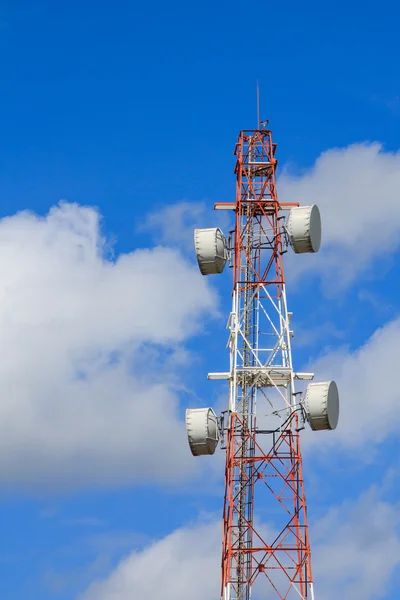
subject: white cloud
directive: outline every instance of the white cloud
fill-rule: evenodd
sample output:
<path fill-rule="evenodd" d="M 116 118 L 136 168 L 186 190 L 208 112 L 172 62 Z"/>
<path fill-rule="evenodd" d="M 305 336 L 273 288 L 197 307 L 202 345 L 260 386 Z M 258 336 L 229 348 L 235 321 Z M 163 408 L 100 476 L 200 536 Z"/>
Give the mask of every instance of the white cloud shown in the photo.
<path fill-rule="evenodd" d="M 335 379 L 339 387 L 340 399 L 340 419 L 337 429 L 332 432 L 307 432 L 306 437 L 307 444 L 314 443 L 331 450 L 332 445 L 342 444 L 348 448 L 364 445 L 370 447 L 374 443 L 378 443 L 397 432 L 400 421 L 399 404 L 400 392 L 395 382 L 396 357 L 399 353 L 400 319 L 396 319 L 377 330 L 365 344 L 356 350 L 340 348 L 322 357 L 310 367 L 316 373 L 316 380 L 326 380 Z"/>
<path fill-rule="evenodd" d="M 325 600 L 367 600 L 385 597 L 395 569 L 400 566 L 400 538 L 398 530 L 400 522 L 398 506 L 390 504 L 382 499 L 376 488 L 372 488 L 355 502 L 346 502 L 342 505 L 329 511 L 326 517 L 313 527 L 315 543 L 312 548 L 313 564 L 316 586 L 316 598 L 321 597 Z"/>
<path fill-rule="evenodd" d="M 139 226 L 140 230 L 150 232 L 154 240 L 160 243 L 175 247 L 182 247 L 186 252 L 194 257 L 194 250 L 193 233 L 195 228 L 219 227 L 227 234 L 231 225 L 231 220 L 229 214 L 225 211 L 214 211 L 212 203 L 183 201 L 174 204 L 161 206 L 156 210 L 148 215 L 143 224 Z"/>
<path fill-rule="evenodd" d="M 185 356 L 183 342 L 200 328 L 203 315 L 215 310 L 216 298 L 208 283 L 176 251 L 160 247 L 123 254 L 114 262 L 107 260 L 99 230 L 99 216 L 95 209 L 62 203 L 43 218 L 25 212 L 0 220 L 0 483 L 28 485 L 71 482 L 92 483 L 167 480 L 184 477 L 193 466 L 182 423 L 178 416 L 177 371 Z"/>
<path fill-rule="evenodd" d="M 315 269 L 322 275 L 327 285 L 331 288 L 337 287 L 339 283 L 349 283 L 363 270 L 368 268 L 375 257 L 384 257 L 397 249 L 400 241 L 400 204 L 398 200 L 400 185 L 400 152 L 395 153 L 384 151 L 380 143 L 362 143 L 343 148 L 332 149 L 322 153 L 312 168 L 298 175 L 291 175 L 288 169 L 279 177 L 280 201 L 298 201 L 302 204 L 319 204 L 323 221 L 323 241 L 321 252 L 315 255 L 293 257 L 290 261 L 291 270 L 299 274 L 308 269 Z"/>
<path fill-rule="evenodd" d="M 166 600 L 175 600 L 179 598 L 189 598 L 193 600 L 214 600 L 219 597 L 220 558 L 221 544 L 220 536 L 221 528 L 214 522 L 204 522 L 188 527 L 184 527 L 175 531 L 163 539 L 155 542 L 142 551 L 134 552 L 122 561 L 107 579 L 93 583 L 83 596 L 81 600 L 127 600 L 133 597 L 143 600 L 152 600 L 159 596 Z"/>
<path fill-rule="evenodd" d="M 327 515 L 311 526 L 312 550 L 316 597 L 325 600 L 371 600 L 383 596 L 395 569 L 400 563 L 400 540 L 397 528 L 400 520 L 398 508 L 384 501 L 376 489 L 372 488 L 359 498 L 330 509 Z M 139 597 L 143 600 L 151 600 L 161 592 L 164 600 L 189 597 L 193 600 L 214 600 L 219 597 L 221 545 L 221 523 L 216 521 L 178 529 L 167 537 L 127 556 L 106 579 L 94 582 L 82 596 L 80 600 L 127 600 L 133 597 Z M 272 590 L 265 580 L 258 578 L 254 598 L 273 597 Z"/>

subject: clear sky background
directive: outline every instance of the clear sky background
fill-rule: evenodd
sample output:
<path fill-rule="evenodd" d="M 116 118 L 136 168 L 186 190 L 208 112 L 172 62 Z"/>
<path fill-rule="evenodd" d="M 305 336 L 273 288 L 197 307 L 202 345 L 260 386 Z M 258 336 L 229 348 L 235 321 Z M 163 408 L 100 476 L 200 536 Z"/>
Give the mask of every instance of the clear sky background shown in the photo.
<path fill-rule="evenodd" d="M 197 461 L 189 455 L 183 421 L 186 406 L 224 406 L 226 387 L 205 380 L 207 371 L 227 369 L 225 324 L 229 307 L 230 271 L 219 278 L 202 279 L 195 264 L 191 240 L 193 226 L 230 225 L 210 210 L 214 202 L 234 199 L 233 150 L 238 131 L 256 126 L 256 79 L 261 87 L 261 117 L 269 119 L 278 147 L 280 197 L 321 206 L 325 245 L 318 256 L 288 256 L 288 301 L 293 314 L 295 367 L 315 369 L 318 377 L 336 378 L 341 392 L 342 416 L 337 432 L 304 435 L 303 446 L 317 600 L 395 599 L 400 582 L 399 412 L 400 298 L 400 153 L 399 9 L 397 1 L 273 2 L 204 1 L 200 3 L 101 1 L 64 2 L 4 0 L 0 7 L 1 90 L 0 151 L 0 596 L 6 600 L 132 600 L 175 599 L 214 600 L 219 597 L 220 519 L 222 508 L 223 454 Z"/>

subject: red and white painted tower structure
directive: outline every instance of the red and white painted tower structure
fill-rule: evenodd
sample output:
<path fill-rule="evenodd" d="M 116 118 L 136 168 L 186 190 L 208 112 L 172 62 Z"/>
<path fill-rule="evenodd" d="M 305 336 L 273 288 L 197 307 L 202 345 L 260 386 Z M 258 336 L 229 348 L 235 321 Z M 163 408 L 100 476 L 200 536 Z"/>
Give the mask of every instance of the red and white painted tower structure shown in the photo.
<path fill-rule="evenodd" d="M 215 209 L 234 210 L 236 228 L 227 240 L 218 228 L 195 230 L 195 247 L 201 274 L 206 275 L 221 273 L 228 259 L 233 267 L 232 305 L 228 320 L 230 361 L 229 371 L 209 374 L 208 379 L 226 379 L 229 383 L 229 404 L 219 419 L 211 408 L 189 409 L 186 414 L 187 429 L 190 447 L 194 455 L 213 454 L 219 441 L 226 450 L 221 593 L 221 600 L 251 600 L 253 589 L 255 598 L 264 598 L 313 600 L 314 596 L 306 502 L 300 445 L 300 433 L 308 422 L 313 430 L 334 429 L 339 421 L 339 398 L 335 382 L 308 383 L 305 393 L 294 390 L 297 381 L 313 380 L 313 373 L 299 373 L 293 369 L 291 347 L 291 314 L 287 308 L 283 256 L 290 247 L 298 254 L 318 251 L 321 239 L 321 222 L 318 206 L 299 206 L 297 202 L 279 203 L 276 186 L 276 145 L 272 140 L 272 132 L 263 123 L 259 130 L 241 131 L 235 148 L 236 202 L 215 204 Z"/>

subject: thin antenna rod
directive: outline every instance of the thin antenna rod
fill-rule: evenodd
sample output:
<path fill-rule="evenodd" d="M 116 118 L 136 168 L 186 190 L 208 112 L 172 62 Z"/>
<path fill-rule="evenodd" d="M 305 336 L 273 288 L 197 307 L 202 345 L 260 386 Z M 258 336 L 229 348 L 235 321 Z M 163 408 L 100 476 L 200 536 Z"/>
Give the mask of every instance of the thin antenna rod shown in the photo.
<path fill-rule="evenodd" d="M 260 92 L 258 80 L 257 78 L 256 84 L 256 88 L 257 106 L 257 129 L 261 128 L 260 127 Z"/>

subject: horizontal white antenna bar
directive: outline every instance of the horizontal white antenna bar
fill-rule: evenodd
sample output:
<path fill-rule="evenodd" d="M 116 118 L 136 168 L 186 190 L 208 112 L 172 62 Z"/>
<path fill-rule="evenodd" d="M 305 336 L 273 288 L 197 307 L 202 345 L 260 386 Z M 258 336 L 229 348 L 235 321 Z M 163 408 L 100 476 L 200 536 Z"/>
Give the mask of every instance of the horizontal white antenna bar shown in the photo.
<path fill-rule="evenodd" d="M 228 372 L 217 372 L 215 373 L 208 373 L 208 374 L 207 378 L 210 380 L 228 380 L 230 377 L 230 373 Z"/>
<path fill-rule="evenodd" d="M 312 373 L 295 373 L 295 378 L 301 380 L 310 380 L 314 379 L 314 374 Z"/>
<path fill-rule="evenodd" d="M 260 374 L 264 373 L 268 373 L 268 375 L 272 381 L 276 382 L 290 379 L 290 368 L 271 367 L 268 369 L 262 368 L 258 368 L 248 369 L 244 371 L 239 371 L 238 375 L 240 379 L 243 372 L 250 373 L 254 375 Z M 231 376 L 230 372 L 216 372 L 212 373 L 208 373 L 207 380 L 229 380 Z M 294 378 L 300 380 L 314 380 L 314 373 L 298 373 L 294 373 Z"/>
<path fill-rule="evenodd" d="M 236 207 L 236 203 L 233 203 L 225 202 L 223 203 L 215 203 L 214 205 L 214 209 L 217 210 L 234 210 Z"/>

